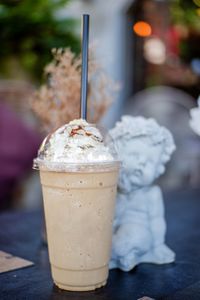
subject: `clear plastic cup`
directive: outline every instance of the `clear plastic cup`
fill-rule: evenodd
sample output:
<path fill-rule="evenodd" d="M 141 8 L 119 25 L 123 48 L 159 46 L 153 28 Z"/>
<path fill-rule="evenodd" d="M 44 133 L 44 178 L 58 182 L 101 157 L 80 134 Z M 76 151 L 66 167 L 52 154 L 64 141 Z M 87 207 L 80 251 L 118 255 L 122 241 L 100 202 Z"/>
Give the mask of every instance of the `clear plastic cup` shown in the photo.
<path fill-rule="evenodd" d="M 55 284 L 61 289 L 75 291 L 87 291 L 96 289 L 105 285 L 108 277 L 108 266 L 111 252 L 112 230 L 112 223 L 114 214 L 116 191 L 119 167 L 119 162 L 117 159 L 108 162 L 82 163 L 46 163 L 43 155 L 43 151 L 39 151 L 40 155 L 35 161 L 34 167 L 39 169 L 43 194 L 45 216 L 49 254 L 52 276 Z M 42 149 L 48 146 L 48 137 L 43 144 Z"/>

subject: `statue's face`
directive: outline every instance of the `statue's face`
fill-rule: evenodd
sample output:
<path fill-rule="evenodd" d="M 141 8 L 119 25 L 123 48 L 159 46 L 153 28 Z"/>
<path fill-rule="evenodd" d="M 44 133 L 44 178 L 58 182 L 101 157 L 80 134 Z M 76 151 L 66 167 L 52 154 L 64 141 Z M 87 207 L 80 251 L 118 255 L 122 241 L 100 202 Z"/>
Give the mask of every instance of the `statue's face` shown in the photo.
<path fill-rule="evenodd" d="M 126 180 L 128 180 L 130 185 L 139 187 L 146 186 L 150 185 L 154 181 L 158 174 L 158 167 L 162 164 L 161 160 L 161 156 L 163 148 L 163 144 L 155 145 L 151 145 L 150 141 L 146 138 L 139 137 L 131 140 L 124 144 L 123 145 L 120 150 L 120 156 L 123 162 L 124 167 L 124 171 L 121 171 L 126 173 Z"/>

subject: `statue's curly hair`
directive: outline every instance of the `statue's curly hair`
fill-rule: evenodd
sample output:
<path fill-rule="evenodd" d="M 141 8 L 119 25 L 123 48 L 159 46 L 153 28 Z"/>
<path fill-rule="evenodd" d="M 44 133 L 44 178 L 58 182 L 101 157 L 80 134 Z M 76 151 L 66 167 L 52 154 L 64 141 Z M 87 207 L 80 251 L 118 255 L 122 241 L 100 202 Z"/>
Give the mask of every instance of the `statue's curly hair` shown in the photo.
<path fill-rule="evenodd" d="M 169 160 L 171 155 L 174 151 L 176 149 L 173 137 L 170 131 L 164 127 L 159 125 L 154 119 L 150 118 L 148 119 L 140 116 L 138 117 L 134 117 L 127 115 L 121 117 L 121 121 L 117 122 L 114 128 L 109 131 L 110 134 L 116 145 L 116 151 L 121 146 L 119 145 L 124 145 L 126 141 L 140 137 L 147 138 L 151 146 L 152 145 L 163 144 L 163 151 L 161 160 L 164 165 Z"/>

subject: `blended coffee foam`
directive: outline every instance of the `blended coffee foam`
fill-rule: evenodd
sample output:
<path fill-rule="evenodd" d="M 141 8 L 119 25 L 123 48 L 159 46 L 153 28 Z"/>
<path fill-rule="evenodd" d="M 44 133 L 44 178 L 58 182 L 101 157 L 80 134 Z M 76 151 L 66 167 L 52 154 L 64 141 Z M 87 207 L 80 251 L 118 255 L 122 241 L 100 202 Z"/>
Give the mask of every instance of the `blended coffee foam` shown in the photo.
<path fill-rule="evenodd" d="M 114 214 L 115 198 L 119 164 L 109 147 L 104 144 L 103 138 L 99 130 L 95 127 L 82 120 L 76 120 L 65 125 L 57 130 L 51 135 L 47 137 L 40 148 L 38 157 L 35 161 L 35 167 L 40 168 L 40 173 L 43 195 L 49 252 L 53 280 L 57 286 L 63 289 L 76 291 L 93 290 L 106 284 L 108 273 L 108 265 L 110 257 L 112 234 L 112 222 Z"/>
<path fill-rule="evenodd" d="M 39 153 L 38 157 L 45 161 L 45 163 L 85 163 L 107 162 L 115 160 L 113 156 L 110 152 L 110 149 L 104 144 L 103 137 L 99 130 L 96 126 L 92 125 L 81 119 L 80 119 L 69 122 L 71 123 L 66 124 L 47 137 L 42 144 Z"/>

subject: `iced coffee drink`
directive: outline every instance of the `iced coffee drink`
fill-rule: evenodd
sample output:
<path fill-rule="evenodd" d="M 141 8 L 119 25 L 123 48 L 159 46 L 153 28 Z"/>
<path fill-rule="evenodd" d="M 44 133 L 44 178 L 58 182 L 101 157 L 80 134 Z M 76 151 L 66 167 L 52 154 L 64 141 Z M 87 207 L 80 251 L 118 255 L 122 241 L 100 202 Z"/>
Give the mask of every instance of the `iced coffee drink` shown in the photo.
<path fill-rule="evenodd" d="M 81 120 L 75 120 L 65 125 L 46 138 L 39 151 L 38 157 L 35 161 L 35 166 L 39 168 L 43 193 L 46 224 L 49 253 L 52 275 L 55 284 L 62 289 L 69 290 L 80 291 L 93 290 L 106 284 L 108 273 L 108 265 L 110 257 L 112 233 L 112 222 L 114 213 L 115 199 L 119 163 L 116 158 L 113 149 L 105 145 L 102 135 L 97 128 L 80 119 Z"/>

